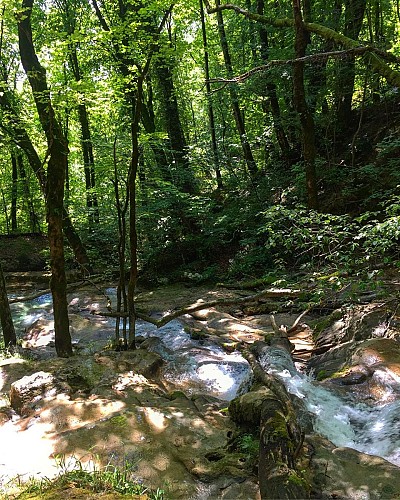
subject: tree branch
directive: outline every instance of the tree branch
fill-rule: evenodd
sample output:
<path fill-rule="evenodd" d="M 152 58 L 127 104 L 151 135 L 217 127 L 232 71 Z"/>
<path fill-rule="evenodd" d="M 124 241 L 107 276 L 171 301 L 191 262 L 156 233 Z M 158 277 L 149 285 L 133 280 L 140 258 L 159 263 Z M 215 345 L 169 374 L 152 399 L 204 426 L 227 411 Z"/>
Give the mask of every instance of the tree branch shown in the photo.
<path fill-rule="evenodd" d="M 217 90 L 223 89 L 228 83 L 236 83 L 234 84 L 242 83 L 252 76 L 261 72 L 266 72 L 272 68 L 272 67 L 295 64 L 301 62 L 306 62 L 323 61 L 331 57 L 334 58 L 343 58 L 349 55 L 363 55 L 367 52 L 372 52 L 380 54 L 383 52 L 370 46 L 366 46 L 364 47 L 358 47 L 345 50 L 325 52 L 321 53 L 306 55 L 307 56 L 291 59 L 282 59 L 272 60 L 267 64 L 256 67 L 244 73 L 230 79 L 218 78 L 213 78 L 208 80 L 209 83 L 220 83 L 224 84 Z"/>
<path fill-rule="evenodd" d="M 388 83 L 396 87 L 400 87 L 400 72 L 393 69 L 381 59 L 383 58 L 394 63 L 399 63 L 399 59 L 387 52 L 381 51 L 375 48 L 367 47 L 361 44 L 361 43 L 325 26 L 315 23 L 304 22 L 303 27 L 306 31 L 316 34 L 326 40 L 330 40 L 341 45 L 348 50 L 365 48 L 365 55 L 366 63 L 371 65 L 372 69 L 386 79 Z M 295 24 L 294 19 L 288 18 L 272 18 L 262 15 L 253 13 L 234 4 L 224 4 L 212 8 L 207 0 L 205 0 L 207 11 L 210 14 L 225 10 L 232 10 L 248 19 L 262 24 L 280 28 L 289 27 L 293 28 Z"/>
<path fill-rule="evenodd" d="M 158 320 L 137 311 L 136 316 L 140 319 L 155 325 L 158 329 L 171 321 L 185 314 L 191 314 L 197 311 L 217 306 L 223 306 L 244 304 L 257 301 L 263 298 L 275 297 L 297 297 L 301 294 L 301 290 L 283 289 L 275 289 L 271 288 L 262 291 L 256 294 L 240 298 L 225 299 L 215 300 L 207 302 L 203 302 L 188 306 L 168 313 Z M 109 317 L 113 317 L 117 318 L 122 317 L 127 317 L 128 313 L 120 311 L 107 313 L 99 311 L 94 311 L 93 314 Z"/>

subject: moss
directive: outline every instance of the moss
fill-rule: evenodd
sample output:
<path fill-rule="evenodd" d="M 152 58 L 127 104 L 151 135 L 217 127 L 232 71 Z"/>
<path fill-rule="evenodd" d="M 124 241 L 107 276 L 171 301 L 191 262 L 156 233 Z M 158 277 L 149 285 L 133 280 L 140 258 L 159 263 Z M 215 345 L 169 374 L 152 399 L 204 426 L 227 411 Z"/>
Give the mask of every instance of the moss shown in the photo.
<path fill-rule="evenodd" d="M 324 370 L 321 370 L 317 373 L 316 378 L 317 381 L 321 381 L 329 377 L 329 376 L 326 370 L 322 369 Z"/>
<path fill-rule="evenodd" d="M 117 415 L 112 417 L 111 417 L 110 421 L 113 425 L 114 426 L 121 428 L 124 428 L 128 426 L 128 422 L 126 416 L 124 415 Z"/>
<path fill-rule="evenodd" d="M 267 424 L 268 428 L 272 428 L 269 432 L 270 436 L 278 439 L 291 440 L 289 435 L 287 426 L 287 422 L 284 416 L 280 412 L 275 412 L 274 416 L 270 418 Z"/>
<path fill-rule="evenodd" d="M 173 391 L 169 394 L 169 399 L 172 401 L 178 399 L 188 399 L 186 395 L 183 391 L 177 390 Z"/>
<path fill-rule="evenodd" d="M 317 339 L 321 332 L 323 331 L 332 325 L 342 317 L 342 311 L 338 309 L 338 310 L 333 311 L 329 316 L 323 318 L 319 321 L 316 324 L 314 328 L 313 334 L 314 340 Z"/>
<path fill-rule="evenodd" d="M 264 341 L 269 345 L 270 345 L 273 338 L 274 338 L 274 334 L 272 333 L 266 333 L 264 337 Z"/>
<path fill-rule="evenodd" d="M 321 381 L 329 378 L 330 379 L 338 378 L 342 377 L 348 373 L 349 367 L 345 366 L 335 372 L 331 373 L 330 373 L 326 370 L 322 369 L 317 373 L 316 378 L 317 381 Z"/>
<path fill-rule="evenodd" d="M 310 485 L 309 481 L 305 478 L 301 472 L 293 470 L 291 470 L 288 475 L 287 480 L 288 484 L 290 484 L 297 487 L 298 488 L 304 489 L 305 491 L 309 491 L 310 489 Z"/>

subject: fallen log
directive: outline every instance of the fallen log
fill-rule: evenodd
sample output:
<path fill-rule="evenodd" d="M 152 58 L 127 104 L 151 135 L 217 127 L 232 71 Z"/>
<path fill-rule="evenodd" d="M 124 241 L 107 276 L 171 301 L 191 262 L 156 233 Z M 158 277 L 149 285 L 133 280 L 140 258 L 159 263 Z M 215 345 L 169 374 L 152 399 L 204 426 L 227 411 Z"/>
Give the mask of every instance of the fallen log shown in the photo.
<path fill-rule="evenodd" d="M 186 314 L 191 314 L 197 311 L 217 306 L 224 306 L 237 305 L 255 302 L 263 298 L 270 297 L 298 297 L 302 294 L 301 290 L 270 288 L 253 295 L 238 298 L 222 299 L 205 302 L 199 302 L 170 312 L 166 314 L 159 319 L 156 319 L 141 312 L 136 311 L 136 316 L 137 318 L 155 325 L 159 328 L 163 326 L 174 319 Z M 128 313 L 123 311 L 110 312 L 98 311 L 93 311 L 93 314 L 98 315 L 117 318 L 122 317 L 128 317 Z"/>
<path fill-rule="evenodd" d="M 256 342 L 246 357 L 252 368 L 256 380 L 264 386 L 267 392 L 261 392 L 262 398 L 258 405 L 257 418 L 259 415 L 260 437 L 260 446 L 258 472 L 261 500 L 280 499 L 302 499 L 310 497 L 310 487 L 307 480 L 300 471 L 299 462 L 303 450 L 304 432 L 298 420 L 290 397 L 285 387 L 281 381 L 263 370 L 256 357 L 267 345 L 262 342 Z M 254 414 L 254 409 L 241 406 L 240 413 L 245 415 Z M 248 402 L 252 403 L 250 396 L 243 397 L 242 404 Z"/>

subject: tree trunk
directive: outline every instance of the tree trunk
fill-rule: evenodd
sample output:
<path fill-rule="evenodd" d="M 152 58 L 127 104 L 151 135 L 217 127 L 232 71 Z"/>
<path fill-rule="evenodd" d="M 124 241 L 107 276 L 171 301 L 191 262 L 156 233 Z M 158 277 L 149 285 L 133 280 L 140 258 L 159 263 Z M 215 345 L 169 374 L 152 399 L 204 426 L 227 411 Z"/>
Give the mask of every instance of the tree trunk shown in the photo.
<path fill-rule="evenodd" d="M 355 66 L 355 55 L 348 55 L 345 61 L 339 61 L 339 75 L 336 84 L 336 99 L 337 119 L 339 127 L 342 131 L 347 130 L 352 116 L 352 101 L 353 97 L 356 71 Z M 362 26 L 366 5 L 366 0 L 345 0 L 345 22 L 344 35 L 355 40 L 358 38 Z"/>
<path fill-rule="evenodd" d="M 244 159 L 249 173 L 252 178 L 256 177 L 258 170 L 247 137 L 242 112 L 239 105 L 239 100 L 236 89 L 233 85 L 229 85 L 229 89 L 232 108 L 237 130 L 240 138 Z M 217 17 L 219 37 L 224 58 L 225 66 L 228 78 L 233 77 L 233 68 L 230 55 L 225 29 L 222 13 L 221 11 L 217 11 Z M 216 0 L 217 8 L 220 4 L 219 0 Z"/>
<path fill-rule="evenodd" d="M 18 187 L 18 173 L 17 160 L 15 151 L 11 149 L 12 172 L 12 176 L 11 209 L 11 232 L 16 233 L 18 229 L 17 224 L 17 209 Z"/>
<path fill-rule="evenodd" d="M 30 190 L 30 188 L 26 174 L 22 152 L 17 153 L 17 160 L 19 175 L 22 183 L 24 199 L 26 203 L 28 214 L 28 220 L 31 233 L 41 233 L 41 228 L 39 219 L 36 213 L 35 207 Z"/>
<path fill-rule="evenodd" d="M 298 62 L 293 65 L 293 82 L 294 102 L 295 108 L 299 115 L 302 134 L 302 140 L 303 158 L 305 166 L 308 207 L 312 209 L 317 209 L 318 205 L 317 186 L 315 164 L 316 149 L 315 144 L 315 130 L 313 117 L 309 109 L 306 99 L 304 81 L 304 62 Z M 304 57 L 308 40 L 308 36 L 304 29 L 299 0 L 293 0 L 293 8 L 295 23 L 295 48 L 296 58 Z"/>
<path fill-rule="evenodd" d="M 178 105 L 173 80 L 172 72 L 167 62 L 162 55 L 158 54 L 155 70 L 157 76 L 163 103 L 164 120 L 167 129 L 173 161 L 175 168 L 174 183 L 184 192 L 191 194 L 195 193 L 195 185 L 192 170 L 191 172 L 188 156 L 188 148 L 184 134 L 179 114 Z"/>
<path fill-rule="evenodd" d="M 273 121 L 274 129 L 278 144 L 285 162 L 288 162 L 290 157 L 290 147 L 289 142 L 282 124 L 281 113 L 277 94 L 276 85 L 266 76 L 267 80 L 266 85 L 266 95 L 269 101 L 271 114 Z M 269 57 L 269 52 L 268 33 L 266 29 L 263 25 L 259 25 L 260 53 L 263 64 L 267 64 Z M 263 15 L 264 13 L 264 0 L 257 0 L 257 10 L 258 14 Z M 268 106 L 264 105 L 263 108 L 265 113 L 268 111 Z"/>
<path fill-rule="evenodd" d="M 216 175 L 217 185 L 218 189 L 223 189 L 222 178 L 219 163 L 219 158 L 215 127 L 215 120 L 211 97 L 211 86 L 209 81 L 210 77 L 209 64 L 209 57 L 207 39 L 207 35 L 204 12 L 203 0 L 199 0 L 203 43 L 206 86 L 208 110 L 209 125 L 214 162 L 214 168 Z"/>
<path fill-rule="evenodd" d="M 96 189 L 96 183 L 94 163 L 93 146 L 90 130 L 89 119 L 86 104 L 82 101 L 78 106 L 78 114 L 81 130 L 81 144 L 84 164 L 84 168 L 86 191 L 86 201 L 88 212 L 89 225 L 98 224 L 99 222 L 99 210 Z M 76 81 L 79 82 L 82 78 L 75 44 L 70 44 L 70 60 L 74 76 Z"/>
<path fill-rule="evenodd" d="M 51 265 L 51 277 L 50 284 L 53 300 L 55 339 L 57 355 L 61 357 L 67 357 L 72 355 L 72 349 L 67 306 L 65 265 L 63 235 L 63 208 L 64 188 L 68 150 L 65 138 L 52 106 L 45 70 L 41 65 L 36 55 L 32 37 L 31 19 L 33 0 L 22 0 L 23 13 L 19 15 L 18 26 L 19 45 L 22 64 L 30 84 L 41 124 L 46 136 L 48 148 L 48 161 L 46 191 L 46 204 Z"/>
<path fill-rule="evenodd" d="M 6 348 L 16 345 L 16 336 L 11 314 L 10 308 L 8 300 L 5 281 L 3 271 L 0 263 L 0 315 L 1 325 L 3 333 L 4 344 Z"/>

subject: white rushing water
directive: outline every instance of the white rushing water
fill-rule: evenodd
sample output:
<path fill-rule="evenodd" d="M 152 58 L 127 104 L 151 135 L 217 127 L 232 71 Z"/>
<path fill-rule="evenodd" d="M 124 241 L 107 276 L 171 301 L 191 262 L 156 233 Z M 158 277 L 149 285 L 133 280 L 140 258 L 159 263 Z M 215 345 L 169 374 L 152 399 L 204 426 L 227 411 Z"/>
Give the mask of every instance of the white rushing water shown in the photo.
<path fill-rule="evenodd" d="M 239 352 L 227 353 L 220 347 L 206 340 L 193 340 L 179 321 L 174 320 L 160 329 L 152 328 L 151 325 L 139 322 L 137 328 L 137 334 L 146 337 L 157 337 L 161 342 L 153 345 L 150 349 L 160 354 L 168 363 L 164 370 L 163 376 L 168 382 L 190 394 L 206 394 L 228 401 L 232 400 L 235 396 L 248 390 L 252 377 L 250 365 Z"/>
<path fill-rule="evenodd" d="M 370 406 L 364 403 L 358 403 L 351 400 L 346 400 L 307 376 L 298 372 L 293 364 L 290 354 L 280 348 L 266 347 L 260 359 L 261 366 L 268 372 L 280 378 L 284 383 L 290 393 L 300 398 L 304 403 L 307 409 L 314 417 L 314 430 L 327 438 L 337 446 L 342 447 L 349 447 L 368 454 L 380 456 L 400 467 L 400 400 L 382 405 Z"/>

